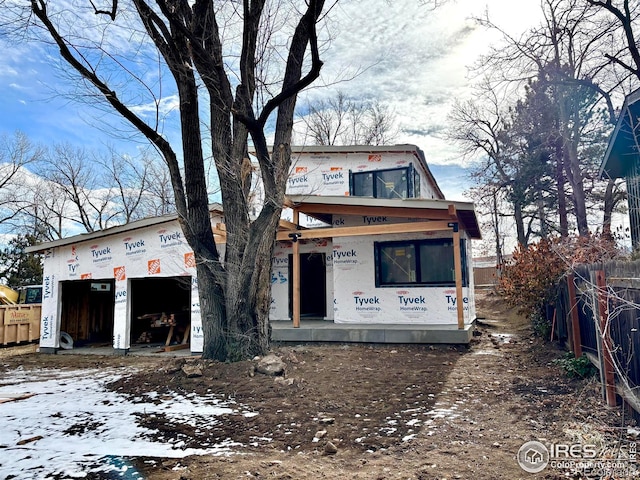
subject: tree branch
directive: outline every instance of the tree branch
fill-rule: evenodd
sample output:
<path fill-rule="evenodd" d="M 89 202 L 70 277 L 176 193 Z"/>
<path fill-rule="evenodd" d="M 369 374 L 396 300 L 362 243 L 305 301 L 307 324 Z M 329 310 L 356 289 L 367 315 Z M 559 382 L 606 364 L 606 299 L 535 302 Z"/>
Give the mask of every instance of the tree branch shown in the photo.
<path fill-rule="evenodd" d="M 310 0 L 308 8 L 298 25 L 293 37 L 285 75 L 285 83 L 281 92 L 267 102 L 257 120 L 257 126 L 261 128 L 265 125 L 270 114 L 285 100 L 296 95 L 318 78 L 323 63 L 320 59 L 317 38 L 316 23 L 324 4 L 324 0 Z M 312 63 L 309 72 L 301 79 L 298 75 L 299 80 L 290 85 L 286 85 L 286 79 L 291 78 L 294 71 L 301 71 L 305 49 L 308 42 L 311 51 Z M 303 46 L 301 54 L 295 50 Z"/>
<path fill-rule="evenodd" d="M 94 14 L 98 15 L 103 14 L 104 14 L 108 15 L 111 19 L 113 22 L 115 19 L 118 7 L 118 0 L 113 0 L 111 10 L 108 10 L 98 9 L 94 3 L 93 0 L 90 0 L 90 3 L 94 10 Z"/>

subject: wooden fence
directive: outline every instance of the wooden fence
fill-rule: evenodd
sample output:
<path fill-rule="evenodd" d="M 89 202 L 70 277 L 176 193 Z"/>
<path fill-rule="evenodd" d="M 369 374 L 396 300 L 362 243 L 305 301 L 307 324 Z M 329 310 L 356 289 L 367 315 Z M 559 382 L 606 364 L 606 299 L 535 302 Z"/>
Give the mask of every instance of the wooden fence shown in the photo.
<path fill-rule="evenodd" d="M 495 287 L 498 282 L 498 269 L 494 266 L 490 267 L 474 267 L 473 271 L 474 279 L 474 286 L 477 288 Z"/>
<path fill-rule="evenodd" d="M 577 357 L 586 355 L 599 370 L 603 396 L 609 406 L 616 406 L 618 397 L 640 414 L 640 355 L 635 354 L 640 351 L 640 261 L 632 262 L 615 262 L 578 266 L 560 283 L 554 314 L 554 336 L 568 345 Z"/>

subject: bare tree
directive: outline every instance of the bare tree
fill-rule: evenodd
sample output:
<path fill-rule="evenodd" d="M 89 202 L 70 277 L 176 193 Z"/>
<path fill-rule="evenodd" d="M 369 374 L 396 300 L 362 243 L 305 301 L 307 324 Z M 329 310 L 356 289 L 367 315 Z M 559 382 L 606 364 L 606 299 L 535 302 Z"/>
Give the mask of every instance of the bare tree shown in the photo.
<path fill-rule="evenodd" d="M 118 153 L 111 147 L 107 154 L 95 154 L 95 165 L 100 171 L 102 183 L 93 195 L 101 193 L 108 196 L 112 218 L 120 224 L 147 217 L 167 214 L 175 212 L 175 205 L 169 175 L 166 169 L 160 164 L 161 160 L 151 152 L 146 150 L 134 157 L 130 155 Z"/>
<path fill-rule="evenodd" d="M 276 230 L 281 213 L 290 161 L 290 147 L 295 103 L 299 93 L 319 76 L 321 65 L 316 26 L 324 7 L 324 0 L 310 0 L 304 4 L 276 2 L 278 9 L 268 11 L 285 15 L 284 28 L 274 37 L 261 35 L 261 28 L 269 23 L 265 15 L 266 0 L 216 3 L 210 0 L 158 0 L 154 1 L 134 0 L 129 4 L 114 2 L 99 5 L 89 2 L 75 6 L 73 10 L 42 0 L 32 0 L 30 6 L 37 23 L 31 25 L 54 43 L 65 63 L 79 75 L 78 85 L 91 85 L 94 96 L 100 98 L 150 142 L 162 157 L 170 173 L 176 209 L 186 240 L 195 253 L 204 336 L 204 357 L 223 360 L 242 358 L 267 351 L 269 341 L 270 270 Z M 220 258 L 210 226 L 205 163 L 209 157 L 214 159 L 225 213 L 227 240 L 224 259 Z M 266 201 L 255 221 L 251 217 L 245 168 L 249 138 L 253 144 L 260 167 Z M 267 47 L 258 43 L 264 38 L 287 39 L 281 67 L 270 69 L 280 76 L 272 82 L 259 78 L 260 64 Z M 175 95 L 181 135 L 177 146 L 162 134 L 165 91 Z M 146 83 L 133 67 L 140 52 L 143 58 L 155 56 L 159 66 L 156 83 Z M 272 118 L 274 147 L 269 151 L 265 129 Z M 145 114 L 137 94 L 150 100 L 143 105 L 155 107 L 155 116 Z M 262 104 L 258 101 L 258 85 L 269 85 L 269 90 Z M 122 46 L 133 45 L 129 57 Z"/>
<path fill-rule="evenodd" d="M 511 226 L 504 220 L 509 216 L 503 208 L 510 204 L 505 197 L 505 191 L 497 186 L 484 184 L 472 188 L 467 192 L 467 196 L 474 199 L 474 204 L 481 219 L 483 231 L 483 240 L 486 246 L 486 251 L 483 255 L 488 256 L 492 253 L 496 259 L 496 265 L 500 266 L 504 263 L 505 251 L 505 239 Z"/>
<path fill-rule="evenodd" d="M 601 160 L 592 146 L 596 141 L 604 142 L 605 136 L 601 133 L 606 130 L 606 118 L 610 123 L 614 117 L 611 94 L 621 83 L 620 75 L 611 75 L 606 69 L 608 61 L 601 55 L 616 32 L 616 25 L 583 0 L 543 0 L 544 23 L 518 38 L 511 36 L 487 19 L 478 19 L 481 23 L 502 33 L 505 40 L 505 46 L 493 50 L 490 55 L 482 59 L 480 70 L 491 76 L 494 85 L 508 83 L 518 86 L 535 79 L 539 87 L 543 85 L 548 107 L 556 110 L 549 127 L 550 158 L 555 162 L 558 203 L 561 220 L 564 216 L 563 211 L 574 213 L 579 234 L 586 236 L 589 232 L 588 212 L 590 204 L 600 197 L 599 192 L 613 192 L 614 188 L 599 182 L 591 181 L 588 175 L 594 175 L 592 166 Z M 614 208 L 618 197 L 610 197 L 605 204 L 607 209 Z M 567 222 L 561 221 L 561 233 L 568 230 Z M 598 114 L 603 105 L 608 115 L 604 118 Z M 572 208 L 565 207 L 564 195 L 570 199 Z"/>
<path fill-rule="evenodd" d="M 310 103 L 307 108 L 308 113 L 302 117 L 306 130 L 305 134 L 316 145 L 380 145 L 393 142 L 398 132 L 394 130 L 395 116 L 389 109 L 378 101 L 370 101 L 349 99 L 342 91 L 335 96 L 328 99 L 322 99 L 314 103 Z"/>
<path fill-rule="evenodd" d="M 99 169 L 100 164 L 109 168 L 109 164 L 95 158 L 95 153 L 66 143 L 54 145 L 49 151 L 40 173 L 43 179 L 51 185 L 56 196 L 63 196 L 67 201 L 66 210 L 59 213 L 64 220 L 78 224 L 86 232 L 91 232 L 109 227 L 119 223 L 126 223 L 121 221 L 122 208 L 130 208 L 130 205 L 117 205 L 117 188 L 112 187 L 112 181 L 121 186 L 125 176 L 124 171 L 114 172 L 115 179 L 110 177 L 108 168 L 104 171 Z"/>
<path fill-rule="evenodd" d="M 171 181 L 168 170 L 162 165 L 157 157 L 149 154 L 144 153 L 137 161 L 143 164 L 141 168 L 145 175 L 144 188 L 143 194 L 140 199 L 139 212 L 136 217 L 158 216 L 176 212 L 176 210 Z"/>
<path fill-rule="evenodd" d="M 618 36 L 610 42 L 611 50 L 604 53 L 605 57 L 614 64 L 621 67 L 630 73 L 638 79 L 640 79 L 640 51 L 635 34 L 635 28 L 640 16 L 640 7 L 637 2 L 605 0 L 586 0 L 587 4 L 596 7 L 597 10 L 605 11 L 612 15 L 617 26 L 621 27 L 622 35 L 621 42 L 617 42 Z M 620 45 L 625 45 L 621 49 Z"/>
<path fill-rule="evenodd" d="M 150 161 L 145 158 L 135 159 L 111 151 L 103 155 L 67 144 L 57 144 L 47 149 L 40 147 L 38 157 L 30 162 L 27 168 L 20 172 L 20 186 L 14 189 L 8 199 L 5 209 L 12 212 L 11 230 L 22 233 L 26 230 L 39 238 L 52 240 L 62 238 L 70 233 L 89 232 L 128 222 L 147 215 L 151 212 L 156 213 L 156 208 L 144 212 L 143 207 L 151 207 L 151 202 L 158 203 L 148 186 Z M 148 204 L 142 205 L 142 197 L 148 197 Z"/>
<path fill-rule="evenodd" d="M 147 188 L 148 176 L 147 169 L 148 163 L 140 159 L 135 159 L 127 155 L 118 154 L 112 148 L 107 155 L 99 155 L 95 162 L 105 171 L 102 177 L 104 184 L 102 188 L 110 185 L 110 200 L 117 213 L 118 223 L 127 223 L 145 216 L 140 208 L 144 194 Z"/>
<path fill-rule="evenodd" d="M 478 159 L 472 173 L 482 191 L 482 197 L 492 198 L 492 192 L 501 191 L 500 195 L 511 207 L 517 235 L 517 242 L 526 246 L 532 234 L 535 212 L 528 211 L 531 202 L 527 198 L 531 189 L 530 176 L 524 171 L 521 159 L 520 145 L 510 136 L 511 111 L 508 105 L 490 83 L 478 84 L 476 101 L 457 102 L 450 115 L 451 126 L 447 137 L 462 147 L 465 156 Z M 491 216 L 495 217 L 500 206 L 497 202 Z M 499 223 L 493 222 L 497 228 Z"/>
<path fill-rule="evenodd" d="M 0 223 L 12 230 L 18 218 L 30 205 L 29 197 L 32 181 L 27 168 L 43 160 L 45 150 L 41 147 L 36 145 L 23 133 L 18 131 L 12 137 L 6 134 L 0 135 Z"/>
<path fill-rule="evenodd" d="M 27 206 L 23 209 L 17 223 L 18 228 L 23 227 L 32 232 L 38 232 L 39 238 L 50 241 L 63 238 L 69 233 L 67 214 L 70 202 L 66 196 L 60 195 L 56 185 L 38 177 L 34 179 L 30 190 L 30 194 Z"/>

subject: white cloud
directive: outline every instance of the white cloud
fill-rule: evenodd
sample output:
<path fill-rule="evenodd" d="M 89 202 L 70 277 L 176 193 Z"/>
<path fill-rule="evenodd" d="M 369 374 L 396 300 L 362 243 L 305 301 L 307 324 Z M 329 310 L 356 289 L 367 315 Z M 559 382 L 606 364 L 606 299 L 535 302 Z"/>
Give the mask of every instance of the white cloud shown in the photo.
<path fill-rule="evenodd" d="M 375 99 L 396 113 L 402 133 L 395 140 L 416 144 L 425 150 L 429 162 L 435 164 L 462 163 L 461 156 L 455 147 L 441 138 L 453 100 L 468 95 L 467 67 L 498 38 L 478 27 L 468 18 L 472 15 L 481 15 L 487 6 L 495 22 L 516 32 L 526 28 L 541 8 L 537 0 L 508 1 L 504 0 L 453 0 L 433 11 L 416 0 L 352 0 L 338 3 L 331 13 L 327 28 L 333 40 L 323 56 L 324 64 L 321 80 L 302 95 L 301 102 L 335 95 L 336 90 L 343 90 L 349 97 Z M 108 131 L 118 129 L 107 126 L 115 118 L 101 111 L 76 105 L 58 96 L 58 92 L 70 92 L 69 83 L 61 80 L 54 70 L 60 61 L 57 53 L 42 44 L 32 43 L 5 45 L 0 60 L 0 106 L 6 114 L 0 121 L 0 131 L 13 131 L 18 128 L 46 143 L 68 139 L 74 143 L 93 142 L 106 135 L 93 130 L 88 136 L 84 121 Z M 168 136 L 179 130 L 175 117 L 166 117 L 179 106 L 171 82 L 164 82 L 162 69 L 158 69 L 157 53 L 139 33 L 131 37 L 131 30 L 119 26 L 110 28 L 108 35 L 86 39 L 114 46 L 121 61 L 133 51 L 138 54 L 125 64 L 133 70 L 140 70 L 140 78 L 155 91 L 168 95 L 157 105 L 134 81 L 126 85 L 128 96 L 121 96 L 140 116 L 155 117 L 157 106 L 166 124 L 163 129 Z M 86 35 L 83 22 L 94 22 L 97 18 L 90 9 L 73 12 L 79 37 Z M 118 18 L 119 22 L 134 22 L 133 17 L 125 12 Z M 22 94 L 18 99 L 15 93 L 19 88 Z"/>
<path fill-rule="evenodd" d="M 179 108 L 179 99 L 177 93 L 163 98 L 157 103 L 153 102 L 130 107 L 133 112 L 142 117 L 149 116 L 155 117 L 157 113 L 162 117 L 174 112 L 177 112 Z"/>
<path fill-rule="evenodd" d="M 524 0 L 516 3 L 503 0 L 491 0 L 485 3 L 472 0 L 460 0 L 449 3 L 434 11 L 413 0 L 399 0 L 394 2 L 362 0 L 339 5 L 330 24 L 335 37 L 324 57 L 322 79 L 327 88 L 313 88 L 302 97 L 311 101 L 343 91 L 348 97 L 374 99 L 389 106 L 397 115 L 401 133 L 396 140 L 400 143 L 414 143 L 424 149 L 429 162 L 435 164 L 465 164 L 458 149 L 442 138 L 453 101 L 469 95 L 467 68 L 500 37 L 477 26 L 469 17 L 482 15 L 486 7 L 496 23 L 516 32 L 526 29 L 539 15 L 539 3 L 535 0 Z"/>

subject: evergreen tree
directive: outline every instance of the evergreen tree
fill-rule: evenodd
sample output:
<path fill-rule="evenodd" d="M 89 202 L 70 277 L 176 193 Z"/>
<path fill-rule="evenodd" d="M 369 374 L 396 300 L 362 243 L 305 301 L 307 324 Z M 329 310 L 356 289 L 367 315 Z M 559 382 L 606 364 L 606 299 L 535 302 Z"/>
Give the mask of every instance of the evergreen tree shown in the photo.
<path fill-rule="evenodd" d="M 33 245 L 37 242 L 36 236 L 31 234 L 20 235 L 12 239 L 7 247 L 0 251 L 0 276 L 7 286 L 15 289 L 23 286 L 32 285 L 41 285 L 43 276 L 42 264 L 38 255 L 30 253 L 25 253 L 26 247 Z"/>

